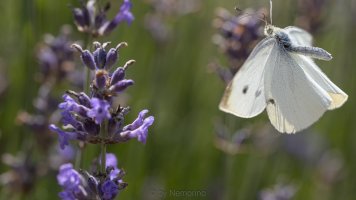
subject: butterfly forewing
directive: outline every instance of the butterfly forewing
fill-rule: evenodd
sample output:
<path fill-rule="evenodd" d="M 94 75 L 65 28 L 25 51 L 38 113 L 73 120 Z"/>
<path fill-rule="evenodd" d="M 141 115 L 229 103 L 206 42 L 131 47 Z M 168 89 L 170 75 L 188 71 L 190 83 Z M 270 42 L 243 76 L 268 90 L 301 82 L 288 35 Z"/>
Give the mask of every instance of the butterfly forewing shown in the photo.
<path fill-rule="evenodd" d="M 261 113 L 265 109 L 266 105 L 265 97 L 264 92 L 264 75 L 267 61 L 273 47 L 276 43 L 274 38 L 269 37 L 261 41 L 254 49 L 244 64 L 234 77 L 232 81 L 229 84 L 220 103 L 219 107 L 222 111 L 230 113 L 240 117 L 248 118 L 253 117 Z"/>

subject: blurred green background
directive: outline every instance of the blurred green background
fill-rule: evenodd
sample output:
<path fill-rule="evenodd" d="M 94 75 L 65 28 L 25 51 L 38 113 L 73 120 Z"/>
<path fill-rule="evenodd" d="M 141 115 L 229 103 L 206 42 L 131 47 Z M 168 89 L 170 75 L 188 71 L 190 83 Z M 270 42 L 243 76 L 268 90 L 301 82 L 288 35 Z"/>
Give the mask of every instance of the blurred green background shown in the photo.
<path fill-rule="evenodd" d="M 137 83 L 127 91 L 129 98 L 128 103 L 132 108 L 129 121 L 133 120 L 141 109 L 147 108 L 156 119 L 149 133 L 147 144 L 143 145 L 136 141 L 110 146 L 109 151 L 115 153 L 119 160 L 119 167 L 124 168 L 127 173 L 124 179 L 130 185 L 119 195 L 119 199 L 261 199 L 264 191 L 280 186 L 291 185 L 296 189 L 292 199 L 356 199 L 356 124 L 354 120 L 356 116 L 355 101 L 353 97 L 355 89 L 356 57 L 354 46 L 356 39 L 356 4 L 353 0 L 333 1 L 325 1 L 322 18 L 323 26 L 315 35 L 315 46 L 321 47 L 333 54 L 334 59 L 329 62 L 317 62 L 330 79 L 350 96 L 343 108 L 328 112 L 311 128 L 295 135 L 281 135 L 272 129 L 265 113 L 253 119 L 240 119 L 221 112 L 217 108 L 225 87 L 224 83 L 207 67 L 214 59 L 226 64 L 226 58 L 212 42 L 212 36 L 218 32 L 212 26 L 216 7 L 223 7 L 232 12 L 235 6 L 242 8 L 253 8 L 268 7 L 269 2 L 265 0 L 254 1 L 208 0 L 201 0 L 199 10 L 185 15 L 173 15 L 164 22 L 172 29 L 170 40 L 158 42 L 145 27 L 145 15 L 154 12 L 152 5 L 141 0 L 133 0 L 135 20 L 130 27 L 123 23 L 109 37 L 99 38 L 101 42 L 110 41 L 115 44 L 125 40 L 130 45 L 121 51 L 120 65 L 133 58 L 138 62 L 128 71 L 128 76 Z M 0 98 L 0 153 L 16 154 L 32 135 L 31 130 L 15 124 L 16 114 L 22 110 L 33 111 L 32 102 L 37 93 L 39 85 L 33 79 L 39 69 L 35 56 L 35 48 L 37 43 L 42 40 L 45 33 L 58 34 L 61 26 L 66 23 L 74 27 L 72 37 L 74 41 L 83 40 L 83 34 L 77 33 L 68 4 L 78 5 L 77 1 L 21 0 L 2 0 L 0 7 L 0 54 L 1 72 L 8 81 L 8 87 Z M 246 127 L 252 127 L 251 138 L 247 145 L 246 151 L 232 155 L 216 148 L 216 129 L 213 124 L 220 120 L 232 133 Z M 60 188 L 57 184 L 55 174 L 50 174 L 40 178 L 31 192 L 25 195 L 13 194 L 10 199 L 45 199 L 56 198 Z M 293 25 L 298 14 L 298 1 L 286 0 L 274 0 L 273 21 L 276 26 L 282 27 Z M 206 195 L 192 197 L 171 195 L 171 191 L 204 191 Z M 85 163 L 87 168 L 97 152 L 91 146 L 85 156 Z M 113 16 L 122 1 L 111 1 L 112 9 L 108 15 Z M 7 188 L 2 188 L 0 198 L 9 199 Z M 0 164 L 1 174 L 9 169 L 6 165 Z M 63 88 L 58 94 L 63 93 L 67 88 Z"/>

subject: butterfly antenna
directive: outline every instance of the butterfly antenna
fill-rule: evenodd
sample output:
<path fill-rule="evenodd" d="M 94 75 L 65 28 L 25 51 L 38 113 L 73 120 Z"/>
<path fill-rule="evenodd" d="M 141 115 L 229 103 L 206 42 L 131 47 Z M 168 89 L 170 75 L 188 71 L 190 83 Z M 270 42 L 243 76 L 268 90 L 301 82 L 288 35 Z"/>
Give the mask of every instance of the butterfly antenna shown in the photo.
<path fill-rule="evenodd" d="M 270 0 L 270 20 L 271 24 L 273 24 L 272 21 L 272 9 L 273 5 L 272 4 L 272 0 Z"/>

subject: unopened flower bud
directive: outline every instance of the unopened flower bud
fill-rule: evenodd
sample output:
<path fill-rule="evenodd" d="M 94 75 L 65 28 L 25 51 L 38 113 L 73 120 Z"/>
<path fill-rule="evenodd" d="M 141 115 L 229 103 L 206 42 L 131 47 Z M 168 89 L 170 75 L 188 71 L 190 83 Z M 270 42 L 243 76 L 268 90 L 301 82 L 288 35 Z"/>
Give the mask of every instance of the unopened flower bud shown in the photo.
<path fill-rule="evenodd" d="M 73 44 L 72 47 L 76 49 L 80 52 L 81 52 L 81 57 L 83 64 L 89 68 L 89 69 L 94 70 L 95 70 L 95 68 L 96 64 L 95 66 L 94 56 L 90 53 L 91 52 L 87 50 L 83 50 L 82 47 L 77 44 Z"/>
<path fill-rule="evenodd" d="M 111 48 L 107 54 L 106 59 L 105 69 L 108 70 L 112 69 L 111 68 L 116 62 L 118 58 L 117 51 L 115 48 Z"/>
<path fill-rule="evenodd" d="M 107 76 L 106 71 L 102 70 L 97 70 L 95 75 L 95 79 L 94 82 L 96 87 L 100 89 L 103 89 L 106 85 L 106 78 Z"/>
<path fill-rule="evenodd" d="M 112 85 L 109 89 L 110 91 L 115 93 L 119 93 L 123 91 L 128 87 L 134 84 L 134 81 L 132 80 L 122 80 L 120 81 L 114 85 Z"/>
<path fill-rule="evenodd" d="M 125 71 L 124 68 L 120 67 L 116 69 L 112 75 L 110 85 L 113 85 L 120 81 L 124 79 L 125 75 Z"/>
<path fill-rule="evenodd" d="M 87 20 L 85 19 L 85 15 L 82 9 L 78 8 L 74 8 L 72 11 L 74 18 L 75 23 L 78 27 L 78 28 L 82 30 L 90 24 L 87 24 Z"/>
<path fill-rule="evenodd" d="M 94 52 L 94 56 L 95 62 L 97 66 L 98 69 L 103 69 L 105 65 L 106 61 L 106 54 L 107 54 L 104 48 L 101 47 L 97 48 Z"/>

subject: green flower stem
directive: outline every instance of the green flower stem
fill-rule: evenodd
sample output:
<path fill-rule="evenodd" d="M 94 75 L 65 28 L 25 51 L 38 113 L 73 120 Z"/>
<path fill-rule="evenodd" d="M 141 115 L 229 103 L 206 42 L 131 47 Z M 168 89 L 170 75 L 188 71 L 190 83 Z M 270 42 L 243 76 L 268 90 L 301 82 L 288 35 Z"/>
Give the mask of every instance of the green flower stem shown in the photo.
<path fill-rule="evenodd" d="M 85 149 L 84 145 L 80 145 L 80 146 L 77 151 L 75 161 L 75 168 L 77 168 L 78 169 L 83 167 L 83 163 L 84 147 Z M 84 84 L 84 89 L 83 89 L 86 94 L 90 95 L 90 77 L 91 73 L 89 68 L 85 66 L 84 70 L 86 75 L 84 81 L 83 86 Z M 91 45 L 91 40 L 92 38 L 90 34 L 86 34 L 84 40 L 84 46 L 88 49 L 90 49 Z"/>
<path fill-rule="evenodd" d="M 106 150 L 107 146 L 105 142 L 102 142 L 101 147 L 101 163 L 100 172 L 104 174 L 106 173 Z M 108 120 L 105 120 L 103 124 L 101 126 L 100 130 L 100 134 L 103 139 L 107 138 L 108 126 Z"/>

